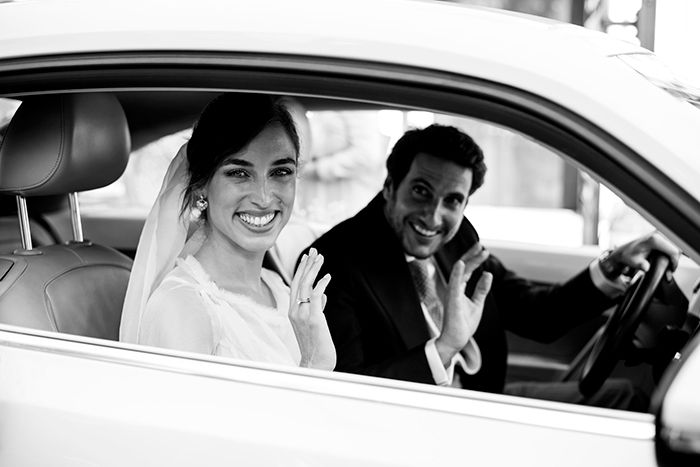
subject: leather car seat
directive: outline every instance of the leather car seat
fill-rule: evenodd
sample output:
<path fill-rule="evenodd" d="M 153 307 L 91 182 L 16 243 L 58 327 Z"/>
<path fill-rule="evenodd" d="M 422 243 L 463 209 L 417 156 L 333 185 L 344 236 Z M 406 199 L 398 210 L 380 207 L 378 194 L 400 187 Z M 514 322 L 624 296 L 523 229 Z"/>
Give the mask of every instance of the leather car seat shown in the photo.
<path fill-rule="evenodd" d="M 17 199 L 23 247 L 10 254 L 0 255 L 0 323 L 100 338 L 117 340 L 122 306 L 131 267 L 131 259 L 111 248 L 94 244 L 82 238 L 77 192 L 102 187 L 116 180 L 126 168 L 130 149 L 130 140 L 126 118 L 119 102 L 111 94 L 89 93 L 29 97 L 25 99 L 13 117 L 0 147 L 0 194 L 14 195 Z M 63 243 L 33 248 L 26 197 L 68 195 L 71 212 L 74 240 Z"/>

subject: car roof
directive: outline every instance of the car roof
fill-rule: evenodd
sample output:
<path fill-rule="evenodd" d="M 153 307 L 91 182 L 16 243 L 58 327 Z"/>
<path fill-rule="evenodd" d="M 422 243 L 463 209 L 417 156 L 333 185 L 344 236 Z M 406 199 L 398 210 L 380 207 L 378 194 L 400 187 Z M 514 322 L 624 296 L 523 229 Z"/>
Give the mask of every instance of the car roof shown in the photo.
<path fill-rule="evenodd" d="M 470 71 L 461 60 L 444 60 L 464 56 L 481 57 L 486 63 L 493 56 L 520 69 L 535 68 L 546 74 L 555 73 L 560 67 L 547 59 L 557 56 L 566 61 L 566 57 L 591 55 L 590 50 L 598 50 L 597 56 L 634 52 L 641 49 L 622 41 L 611 41 L 605 35 L 548 19 L 482 8 L 407 0 L 359 0 L 341 3 L 318 0 L 260 0 L 244 2 L 230 2 L 214 0 L 188 1 L 134 1 L 102 2 L 65 0 L 47 2 L 31 1 L 3 4 L 0 37 L 3 58 L 42 54 L 119 50 L 201 50 L 220 51 L 243 50 L 272 53 L 283 53 L 365 60 L 428 67 L 462 73 Z M 409 48 L 412 54 L 394 54 Z"/>
<path fill-rule="evenodd" d="M 209 0 L 189 1 L 130 1 L 106 2 L 58 0 L 49 2 L 28 1 L 0 4 L 0 66 L 3 60 L 77 53 L 171 51 L 241 52 L 356 60 L 442 71 L 503 84 L 555 101 L 614 135 L 680 184 L 687 191 L 700 200 L 700 158 L 696 157 L 700 141 L 700 112 L 657 88 L 617 57 L 632 54 L 649 54 L 644 49 L 593 31 L 560 22 L 494 10 L 431 2 L 399 0 L 356 0 L 349 2 L 314 0 L 265 0 L 233 2 Z"/>

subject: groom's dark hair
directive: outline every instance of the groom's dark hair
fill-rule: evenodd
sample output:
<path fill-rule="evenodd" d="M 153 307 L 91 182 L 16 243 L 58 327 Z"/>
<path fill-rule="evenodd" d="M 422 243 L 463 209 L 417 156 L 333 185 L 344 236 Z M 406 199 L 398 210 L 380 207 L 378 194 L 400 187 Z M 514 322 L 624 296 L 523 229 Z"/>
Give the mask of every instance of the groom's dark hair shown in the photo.
<path fill-rule="evenodd" d="M 192 135 L 187 145 L 187 154 L 189 181 L 185 190 L 182 209 L 183 213 L 194 205 L 196 193 L 205 188 L 220 165 L 227 157 L 240 151 L 245 147 L 269 125 L 275 123 L 279 123 L 291 139 L 298 158 L 300 146 L 299 138 L 294 122 L 289 112 L 282 102 L 280 97 L 262 94 L 226 93 L 218 96 L 206 106 L 194 127 Z"/>
<path fill-rule="evenodd" d="M 406 132 L 396 143 L 387 159 L 386 164 L 388 176 L 386 182 L 391 182 L 394 189 L 398 187 L 408 173 L 416 156 L 422 153 L 444 160 L 449 161 L 472 171 L 472 183 L 469 195 L 473 194 L 483 183 L 487 169 L 484 160 L 483 152 L 479 145 L 468 135 L 457 127 L 434 124 L 422 129 L 413 129 Z"/>

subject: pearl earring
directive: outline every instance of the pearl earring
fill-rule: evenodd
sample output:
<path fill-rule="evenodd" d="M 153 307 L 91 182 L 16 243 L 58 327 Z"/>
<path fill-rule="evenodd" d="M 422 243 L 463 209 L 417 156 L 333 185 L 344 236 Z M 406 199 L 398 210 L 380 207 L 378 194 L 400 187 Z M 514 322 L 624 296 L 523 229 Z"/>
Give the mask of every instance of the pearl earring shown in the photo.
<path fill-rule="evenodd" d="M 203 213 L 208 207 L 208 202 L 204 195 L 200 195 L 198 199 L 195 202 L 195 207 L 199 212 L 201 216 L 202 211 Z"/>

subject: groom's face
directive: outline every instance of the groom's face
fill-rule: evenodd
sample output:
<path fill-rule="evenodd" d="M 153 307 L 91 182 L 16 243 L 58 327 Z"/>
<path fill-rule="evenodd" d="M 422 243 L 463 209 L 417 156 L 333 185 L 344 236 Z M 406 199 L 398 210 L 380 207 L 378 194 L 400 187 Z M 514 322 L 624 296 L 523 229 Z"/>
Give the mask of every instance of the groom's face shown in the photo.
<path fill-rule="evenodd" d="M 383 192 L 385 200 L 385 216 L 401 243 L 405 253 L 418 258 L 426 258 L 432 255 L 453 238 L 458 230 L 462 220 L 472 184 L 472 171 L 453 162 L 435 157 L 425 153 L 419 153 L 413 161 L 408 173 L 396 188 L 388 177 Z"/>
<path fill-rule="evenodd" d="M 251 252 L 263 252 L 273 246 L 280 232 L 291 216 L 295 196 L 296 176 L 296 152 L 290 138 L 280 125 L 274 124 L 266 128 L 242 150 L 226 158 L 217 170 L 207 186 L 205 195 L 209 203 L 207 218 L 213 240 Z"/>

